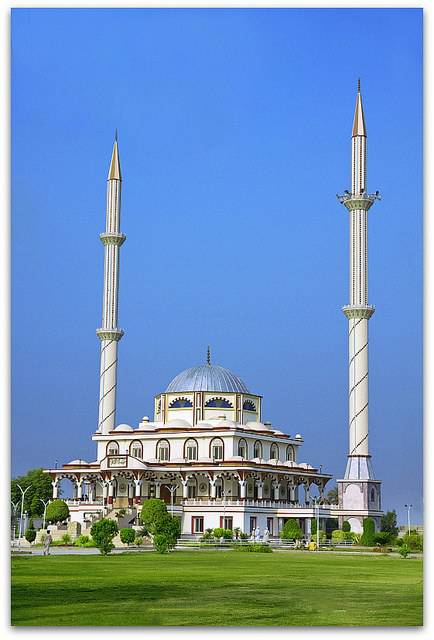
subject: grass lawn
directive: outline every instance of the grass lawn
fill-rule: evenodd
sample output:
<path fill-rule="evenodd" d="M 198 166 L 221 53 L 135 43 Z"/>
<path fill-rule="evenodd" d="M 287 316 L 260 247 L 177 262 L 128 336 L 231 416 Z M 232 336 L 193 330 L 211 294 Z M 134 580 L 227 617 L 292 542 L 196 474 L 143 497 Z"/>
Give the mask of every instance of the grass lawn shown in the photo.
<path fill-rule="evenodd" d="M 171 554 L 137 553 L 107 556 L 12 557 L 12 624 L 38 626 L 118 625 L 123 626 L 145 625 L 286 626 L 344 625 L 355 626 L 422 626 L 422 602 L 423 580 L 421 560 L 392 557 L 348 556 L 277 551 L 271 554 L 201 551 L 179 551 Z"/>

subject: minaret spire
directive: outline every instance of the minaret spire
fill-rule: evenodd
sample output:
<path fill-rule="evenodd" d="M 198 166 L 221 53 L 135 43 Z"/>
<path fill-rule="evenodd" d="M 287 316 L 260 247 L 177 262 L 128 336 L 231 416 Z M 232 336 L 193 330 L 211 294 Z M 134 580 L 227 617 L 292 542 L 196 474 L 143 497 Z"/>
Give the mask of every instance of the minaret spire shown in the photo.
<path fill-rule="evenodd" d="M 359 78 L 352 134 L 352 159 L 351 190 L 338 197 L 349 213 L 350 247 L 349 304 L 342 309 L 349 322 L 349 444 L 348 461 L 344 480 L 339 480 L 339 504 L 343 509 L 368 510 L 365 515 L 369 515 L 369 510 L 380 512 L 380 482 L 375 480 L 371 464 L 368 445 L 368 323 L 374 312 L 374 307 L 368 304 L 368 212 L 380 193 L 367 194 L 366 179 L 367 137 L 361 96 Z M 352 485 L 357 482 L 357 489 Z"/>
<path fill-rule="evenodd" d="M 102 327 L 96 330 L 101 343 L 100 384 L 99 415 L 98 430 L 104 434 L 109 433 L 115 426 L 116 398 L 117 372 L 117 351 L 118 341 L 123 337 L 123 331 L 117 327 L 118 319 L 119 260 L 119 250 L 126 238 L 120 231 L 121 191 L 122 182 L 116 130 L 107 182 L 107 195 L 106 228 L 104 233 L 100 234 L 100 238 L 104 246 L 104 280 L 102 322 Z"/>
<path fill-rule="evenodd" d="M 207 353 L 207 364 L 210 365 L 211 365 L 211 350 L 209 345 L 208 344 Z"/>

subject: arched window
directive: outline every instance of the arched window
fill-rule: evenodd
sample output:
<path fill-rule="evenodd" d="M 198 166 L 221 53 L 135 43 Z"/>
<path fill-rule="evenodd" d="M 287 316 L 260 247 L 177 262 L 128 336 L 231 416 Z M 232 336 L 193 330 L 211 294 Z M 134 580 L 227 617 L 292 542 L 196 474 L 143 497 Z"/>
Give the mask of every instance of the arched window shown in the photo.
<path fill-rule="evenodd" d="M 130 455 L 133 457 L 138 458 L 142 458 L 143 456 L 143 450 L 142 443 L 138 441 L 133 441 L 130 446 Z"/>
<path fill-rule="evenodd" d="M 226 399 L 221 397 L 217 397 L 212 399 L 211 399 L 206 402 L 205 407 L 210 408 L 233 408 L 233 404 Z"/>
<path fill-rule="evenodd" d="M 184 458 L 185 458 L 189 461 L 194 461 L 198 459 L 198 446 L 196 440 L 192 439 L 189 439 L 185 442 L 184 447 Z"/>
<path fill-rule="evenodd" d="M 168 441 L 166 440 L 160 440 L 157 442 L 156 451 L 156 456 L 157 460 L 161 462 L 168 461 L 170 460 L 170 446 Z"/>
<path fill-rule="evenodd" d="M 371 502 L 374 502 L 375 500 L 375 492 L 374 488 L 371 488 L 371 492 L 370 496 L 371 498 Z"/>
<path fill-rule="evenodd" d="M 189 399 L 185 398 L 177 398 L 170 403 L 169 408 L 169 409 L 176 408 L 191 408 L 193 405 L 191 401 Z"/>
<path fill-rule="evenodd" d="M 224 459 L 224 445 L 223 441 L 219 438 L 215 438 L 211 440 L 210 447 L 210 456 L 213 460 L 220 461 Z"/>
<path fill-rule="evenodd" d="M 277 460 L 279 459 L 279 449 L 277 444 L 273 443 L 270 448 L 270 459 Z"/>
<path fill-rule="evenodd" d="M 286 461 L 295 461 L 295 455 L 294 448 L 292 445 L 288 445 L 286 449 Z"/>
<path fill-rule="evenodd" d="M 112 441 L 108 443 L 107 448 L 107 455 L 118 455 L 119 453 L 119 445 L 117 442 L 113 441 Z"/>
<path fill-rule="evenodd" d="M 256 407 L 253 401 L 251 400 L 245 400 L 243 404 L 243 410 L 247 411 L 256 412 Z"/>
<path fill-rule="evenodd" d="M 256 441 L 254 444 L 253 457 L 256 458 L 262 458 L 262 445 L 260 441 Z"/>
<path fill-rule="evenodd" d="M 157 405 L 156 413 L 159 414 L 161 413 L 161 399 L 159 399 Z"/>
<path fill-rule="evenodd" d="M 247 452 L 247 443 L 245 439 L 240 439 L 238 443 L 238 456 L 243 457 L 241 458 L 246 458 L 248 457 Z"/>

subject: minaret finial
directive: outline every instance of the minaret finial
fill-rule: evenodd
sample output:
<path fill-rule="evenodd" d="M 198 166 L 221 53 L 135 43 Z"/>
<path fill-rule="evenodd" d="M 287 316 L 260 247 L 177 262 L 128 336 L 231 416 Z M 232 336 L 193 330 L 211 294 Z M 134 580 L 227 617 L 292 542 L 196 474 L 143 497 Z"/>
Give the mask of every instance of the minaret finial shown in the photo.
<path fill-rule="evenodd" d="M 120 165 L 118 145 L 117 136 L 117 128 L 115 131 L 115 137 L 110 165 L 108 176 L 107 180 L 122 180 Z"/>
<path fill-rule="evenodd" d="M 207 353 L 207 364 L 210 365 L 211 365 L 211 350 L 209 345 L 208 344 Z"/>
<path fill-rule="evenodd" d="M 358 83 L 357 90 L 359 94 L 360 92 L 360 78 L 358 78 Z"/>
<path fill-rule="evenodd" d="M 119 141 L 118 140 L 118 131 L 116 127 L 115 132 L 115 142 Z"/>

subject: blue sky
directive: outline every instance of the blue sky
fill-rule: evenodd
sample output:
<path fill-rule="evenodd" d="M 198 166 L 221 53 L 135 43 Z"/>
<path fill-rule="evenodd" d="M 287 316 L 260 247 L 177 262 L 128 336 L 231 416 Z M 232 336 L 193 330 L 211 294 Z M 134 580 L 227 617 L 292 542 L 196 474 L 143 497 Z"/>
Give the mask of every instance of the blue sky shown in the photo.
<path fill-rule="evenodd" d="M 264 418 L 291 434 L 301 432 L 306 440 L 301 458 L 339 477 L 344 473 L 347 449 L 347 329 L 341 307 L 348 302 L 348 218 L 334 196 L 349 186 L 350 138 L 357 80 L 360 75 L 368 134 L 368 189 L 381 191 L 384 199 L 369 212 L 369 301 L 378 309 L 370 322 L 370 447 L 377 476 L 383 480 L 383 508 L 395 508 L 404 521 L 404 503 L 412 502 L 416 521 L 422 514 L 422 11 L 407 9 L 162 10 L 20 9 L 12 11 L 12 473 L 81 457 L 92 461 L 96 451 L 90 437 L 97 423 L 99 347 L 95 332 L 101 320 L 103 250 L 97 235 L 104 230 L 106 177 L 114 133 L 117 126 L 123 175 L 122 230 L 128 237 L 121 250 L 120 325 L 126 331 L 119 348 L 118 421 L 136 425 L 143 415 L 152 415 L 153 399 L 181 369 L 203 362 L 210 343 L 214 361 L 242 376 L 250 390 L 264 395 Z"/>

